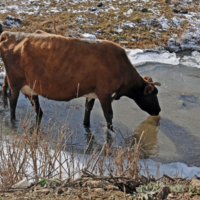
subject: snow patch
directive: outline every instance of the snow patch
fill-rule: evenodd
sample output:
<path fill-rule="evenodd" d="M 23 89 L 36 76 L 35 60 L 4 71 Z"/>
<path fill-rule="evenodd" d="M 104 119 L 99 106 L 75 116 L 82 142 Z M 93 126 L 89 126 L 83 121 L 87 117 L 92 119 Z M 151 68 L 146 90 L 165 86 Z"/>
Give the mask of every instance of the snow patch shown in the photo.
<path fill-rule="evenodd" d="M 129 9 L 128 11 L 123 13 L 124 15 L 128 16 L 132 14 L 133 13 L 133 9 Z"/>
<path fill-rule="evenodd" d="M 21 19 L 19 18 L 15 18 L 12 16 L 8 15 L 5 20 L 4 25 L 9 27 L 10 28 L 15 27 L 19 27 L 21 23 Z"/>
<path fill-rule="evenodd" d="M 131 49 L 127 50 L 127 54 L 132 64 L 136 66 L 140 66 L 145 64 L 148 63 L 158 63 L 162 64 L 177 65 L 179 64 L 179 58 L 177 58 L 175 53 L 164 52 L 160 53 L 154 52 L 144 52 L 144 51 L 140 49 L 130 50 Z"/>
<path fill-rule="evenodd" d="M 133 28 L 137 25 L 135 23 L 128 21 L 127 22 L 121 23 L 121 27 L 126 27 Z"/>
<path fill-rule="evenodd" d="M 96 36 L 92 34 L 86 33 L 82 34 L 83 37 L 90 39 L 96 39 Z"/>
<path fill-rule="evenodd" d="M 200 68 L 200 53 L 196 51 L 193 51 L 191 56 L 185 56 L 182 58 L 180 63 L 183 65 L 190 67 L 195 67 Z"/>
<path fill-rule="evenodd" d="M 156 20 L 161 24 L 162 28 L 166 30 L 169 29 L 170 26 L 168 25 L 169 21 L 168 19 L 163 16 L 162 16 Z"/>
<path fill-rule="evenodd" d="M 178 162 L 174 163 L 165 164 L 158 163 L 154 161 L 150 159 L 145 160 L 145 161 L 148 166 L 149 171 L 151 175 L 156 176 L 157 174 L 157 168 L 158 164 L 159 164 L 159 173 L 161 177 L 163 174 L 167 174 L 169 176 L 173 176 L 178 173 L 178 177 L 186 178 L 190 178 L 195 177 L 195 175 L 199 176 L 200 174 L 200 168 L 198 167 L 190 167 L 183 163 Z M 144 175 L 147 175 L 145 171 L 145 167 L 143 162 L 141 160 L 140 162 Z"/>

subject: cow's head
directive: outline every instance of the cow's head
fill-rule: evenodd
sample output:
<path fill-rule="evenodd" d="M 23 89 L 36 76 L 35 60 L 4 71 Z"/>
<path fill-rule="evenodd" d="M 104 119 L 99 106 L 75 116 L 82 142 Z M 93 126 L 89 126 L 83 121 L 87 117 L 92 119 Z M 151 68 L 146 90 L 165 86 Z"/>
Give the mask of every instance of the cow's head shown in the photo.
<path fill-rule="evenodd" d="M 158 82 L 153 82 L 152 78 L 144 76 L 143 78 L 145 82 L 144 83 L 144 87 L 143 85 L 142 90 L 139 91 L 137 95 L 134 96 L 134 99 L 137 104 L 141 109 L 145 111 L 149 114 L 153 116 L 157 116 L 161 110 L 161 108 L 160 108 L 157 96 L 158 92 L 157 87 L 156 89 L 155 85 L 159 86 L 162 85 Z"/>

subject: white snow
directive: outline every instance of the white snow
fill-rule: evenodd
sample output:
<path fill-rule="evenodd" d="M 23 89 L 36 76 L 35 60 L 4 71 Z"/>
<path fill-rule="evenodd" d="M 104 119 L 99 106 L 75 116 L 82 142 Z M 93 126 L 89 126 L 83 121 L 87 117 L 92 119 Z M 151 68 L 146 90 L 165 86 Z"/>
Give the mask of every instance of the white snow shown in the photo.
<path fill-rule="evenodd" d="M 96 36 L 92 34 L 86 33 L 82 34 L 83 37 L 91 39 L 96 39 Z"/>
<path fill-rule="evenodd" d="M 121 27 L 127 26 L 131 28 L 133 28 L 137 25 L 135 23 L 128 21 L 127 22 L 121 23 Z"/>
<path fill-rule="evenodd" d="M 193 51 L 191 56 L 185 56 L 182 58 L 180 63 L 183 65 L 187 66 L 188 67 L 195 67 L 200 68 L 200 53 L 196 51 Z"/>
<path fill-rule="evenodd" d="M 158 63 L 162 64 L 177 65 L 179 64 L 179 58 L 177 58 L 175 53 L 171 53 L 167 52 L 168 51 L 162 53 L 152 52 L 144 52 L 143 50 L 139 49 L 134 50 L 128 49 L 127 52 L 128 56 L 130 60 L 133 65 L 138 66 L 143 65 L 147 63 Z"/>
<path fill-rule="evenodd" d="M 145 160 L 145 161 L 148 166 L 149 171 L 151 175 L 156 176 L 157 172 L 157 166 L 159 166 L 159 175 L 161 176 L 164 174 L 166 174 L 170 176 L 173 176 L 178 173 L 178 177 L 189 178 L 195 177 L 195 175 L 200 176 L 200 167 L 190 167 L 183 163 L 178 162 L 174 163 L 164 164 L 158 163 L 150 159 Z M 145 171 L 145 167 L 143 161 L 140 161 L 142 168 L 144 174 L 147 175 Z"/>
<path fill-rule="evenodd" d="M 180 25 L 183 21 L 183 19 L 175 17 L 172 18 L 173 23 L 178 27 L 176 28 L 180 28 Z"/>
<path fill-rule="evenodd" d="M 123 31 L 123 29 L 119 28 L 114 30 L 117 32 L 120 33 L 124 32 Z"/>
<path fill-rule="evenodd" d="M 169 21 L 168 19 L 163 16 L 165 15 L 162 16 L 156 20 L 158 20 L 158 21 L 162 26 L 162 28 L 166 30 L 169 29 L 170 26 L 168 25 Z"/>
<path fill-rule="evenodd" d="M 133 9 L 129 9 L 128 11 L 123 13 L 124 15 L 128 16 L 133 13 Z"/>
<path fill-rule="evenodd" d="M 19 27 L 20 25 L 20 19 L 16 18 L 13 17 L 9 15 L 10 16 L 7 16 L 5 21 L 4 24 L 5 25 L 9 27 Z"/>

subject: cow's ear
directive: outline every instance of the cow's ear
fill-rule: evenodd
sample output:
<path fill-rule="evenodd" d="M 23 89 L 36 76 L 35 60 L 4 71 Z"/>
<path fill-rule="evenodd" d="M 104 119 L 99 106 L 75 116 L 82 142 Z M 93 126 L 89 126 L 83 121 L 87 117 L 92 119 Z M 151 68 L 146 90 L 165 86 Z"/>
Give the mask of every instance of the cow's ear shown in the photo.
<path fill-rule="evenodd" d="M 153 93 L 154 87 L 150 84 L 146 85 L 146 86 L 144 90 L 144 94 L 146 95 L 151 93 L 152 91 Z"/>

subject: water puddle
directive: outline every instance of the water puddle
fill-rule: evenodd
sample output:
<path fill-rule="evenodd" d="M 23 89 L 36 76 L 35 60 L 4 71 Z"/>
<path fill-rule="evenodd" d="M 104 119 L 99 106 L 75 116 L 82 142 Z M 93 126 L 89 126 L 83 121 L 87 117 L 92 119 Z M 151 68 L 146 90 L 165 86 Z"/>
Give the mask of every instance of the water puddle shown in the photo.
<path fill-rule="evenodd" d="M 152 117 L 143 111 L 131 100 L 124 97 L 113 103 L 114 117 L 113 122 L 116 129 L 121 130 L 115 132 L 115 139 L 119 144 L 124 140 L 130 141 L 140 137 L 141 133 L 145 131 L 143 142 L 146 157 L 162 163 L 169 163 L 180 162 L 185 163 L 190 166 L 196 166 L 200 167 L 200 133 L 199 135 L 200 125 L 199 121 L 200 115 L 200 89 L 199 85 L 200 79 L 200 68 L 190 68 L 180 65 L 174 66 L 159 64 L 152 64 L 139 67 L 137 69 L 141 75 L 146 75 L 151 76 L 153 80 L 161 82 L 162 86 L 158 88 L 159 92 L 158 98 L 162 110 L 159 117 Z M 57 102 L 40 98 L 41 106 L 45 113 L 43 123 L 47 126 L 50 118 L 59 125 L 65 122 L 69 124 L 69 129 L 74 132 L 73 145 L 77 152 L 81 153 L 86 148 L 89 141 L 91 141 L 89 149 L 91 149 L 98 145 L 100 149 L 102 144 L 106 138 L 105 127 L 105 121 L 101 107 L 97 99 L 91 115 L 91 128 L 85 129 L 82 124 L 84 113 L 85 98 L 81 98 L 68 102 Z M 23 121 L 27 114 L 32 109 L 27 99 L 20 95 L 17 108 L 17 117 L 18 121 L 14 129 L 9 119 L 9 109 L 4 110 L 1 102 L 0 116 L 5 119 L 5 132 L 8 137 L 12 137 L 11 132 L 20 131 L 19 126 Z"/>

